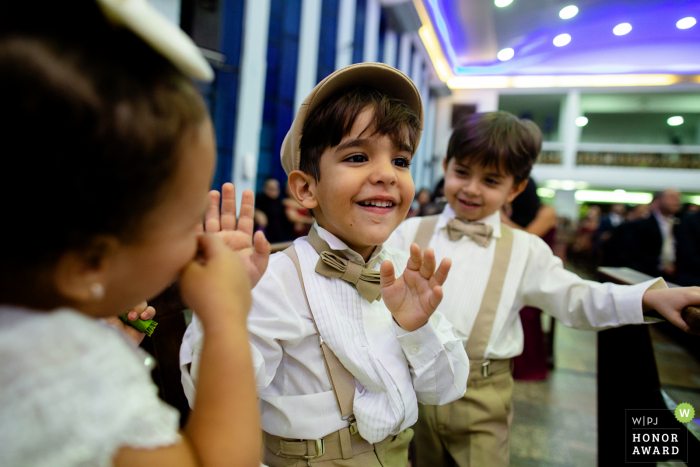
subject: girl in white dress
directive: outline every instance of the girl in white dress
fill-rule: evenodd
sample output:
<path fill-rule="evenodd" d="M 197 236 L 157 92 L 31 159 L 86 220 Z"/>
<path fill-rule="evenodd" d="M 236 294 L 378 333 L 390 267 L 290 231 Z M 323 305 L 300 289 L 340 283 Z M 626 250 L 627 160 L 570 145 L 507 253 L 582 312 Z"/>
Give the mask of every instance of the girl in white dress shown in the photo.
<path fill-rule="evenodd" d="M 69 1 L 10 2 L 0 18 L 0 136 L 3 166 L 0 186 L 3 220 L 0 236 L 3 252 L 0 256 L 0 466 L 192 466 L 196 465 L 257 466 L 261 448 L 258 411 L 245 323 L 251 300 L 249 291 L 266 267 L 270 246 L 261 235 L 252 247 L 252 193 L 245 194 L 238 230 L 233 215 L 219 236 L 200 234 L 216 152 L 211 121 L 192 79 L 212 79 L 211 69 L 188 38 L 154 11 L 144 0 L 73 0 Z M 178 412 L 160 401 L 149 374 L 152 360 L 121 332 L 100 322 L 158 294 L 178 277 L 184 300 L 198 313 L 206 332 L 196 404 L 184 432 L 178 432 Z"/>

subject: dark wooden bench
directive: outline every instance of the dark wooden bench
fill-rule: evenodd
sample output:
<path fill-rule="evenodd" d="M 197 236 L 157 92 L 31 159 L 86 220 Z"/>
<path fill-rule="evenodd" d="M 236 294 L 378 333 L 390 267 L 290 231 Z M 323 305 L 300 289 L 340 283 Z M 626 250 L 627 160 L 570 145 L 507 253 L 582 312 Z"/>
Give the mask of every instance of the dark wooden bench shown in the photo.
<path fill-rule="evenodd" d="M 660 409 L 672 412 L 680 401 L 675 401 L 662 390 L 658 374 L 658 369 L 648 325 L 618 327 L 597 333 L 598 445 L 598 466 L 618 466 L 625 465 L 625 450 L 623 444 L 625 440 L 625 409 Z M 598 269 L 598 281 L 627 285 L 633 285 L 652 279 L 650 276 L 628 268 L 602 267 Z M 692 421 L 687 424 L 690 458 L 690 466 L 700 462 L 700 429 Z M 673 283 L 668 287 L 677 287 Z"/>

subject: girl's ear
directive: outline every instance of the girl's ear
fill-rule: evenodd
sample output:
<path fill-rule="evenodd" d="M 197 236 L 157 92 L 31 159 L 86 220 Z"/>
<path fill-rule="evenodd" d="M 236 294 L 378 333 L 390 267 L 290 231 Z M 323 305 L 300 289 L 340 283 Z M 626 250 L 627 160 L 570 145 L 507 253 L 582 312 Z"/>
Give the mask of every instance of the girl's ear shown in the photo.
<path fill-rule="evenodd" d="M 316 195 L 316 181 L 313 176 L 299 170 L 295 170 L 290 173 L 288 177 L 288 184 L 292 194 L 299 204 L 308 209 L 313 209 L 319 205 Z"/>
<path fill-rule="evenodd" d="M 447 171 L 447 157 L 445 157 L 444 156 L 442 165 L 443 167 L 443 172 L 446 173 Z"/>
<path fill-rule="evenodd" d="M 514 183 L 514 185 L 509 194 L 506 201 L 510 203 L 511 202 L 521 193 L 523 192 L 527 185 L 528 181 L 527 179 L 516 185 Z"/>
<path fill-rule="evenodd" d="M 54 270 L 53 279 L 55 289 L 58 294 L 72 303 L 78 305 L 89 305 L 99 301 L 105 296 L 105 289 L 108 285 L 110 259 L 118 244 L 118 239 L 111 237 L 103 237 L 95 240 L 90 248 L 85 251 L 71 251 L 64 253 L 58 261 Z"/>

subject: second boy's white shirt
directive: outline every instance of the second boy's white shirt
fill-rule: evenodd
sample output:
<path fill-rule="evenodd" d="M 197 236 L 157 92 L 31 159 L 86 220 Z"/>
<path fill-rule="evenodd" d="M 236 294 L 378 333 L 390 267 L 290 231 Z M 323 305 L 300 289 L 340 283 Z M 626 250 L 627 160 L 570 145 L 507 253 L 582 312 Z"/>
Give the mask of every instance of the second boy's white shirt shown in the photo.
<path fill-rule="evenodd" d="M 524 341 L 519 312 L 524 306 L 534 306 L 553 316 L 567 326 L 583 329 L 602 329 L 626 324 L 643 323 L 642 298 L 646 289 L 666 287 L 663 279 L 656 279 L 632 286 L 625 286 L 587 281 L 564 269 L 561 260 L 552 254 L 550 247 L 538 237 L 523 231 L 514 229 L 514 242 L 501 297 L 484 358 L 505 359 L 522 354 Z M 433 248 L 438 262 L 445 258 L 452 258 L 452 268 L 443 287 L 444 297 L 438 309 L 453 325 L 455 333 L 466 343 L 479 310 L 493 264 L 496 241 L 491 241 L 487 247 L 481 247 L 466 236 L 457 241 L 450 241 L 446 232 L 446 223 L 456 215 L 448 204 L 438 219 L 429 246 Z M 412 218 L 403 222 L 384 245 L 406 250 L 413 242 L 421 218 Z M 494 240 L 501 237 L 500 213 L 497 212 L 479 221 L 492 226 Z"/>
<path fill-rule="evenodd" d="M 426 325 L 413 332 L 407 332 L 397 326 L 382 299 L 370 303 L 361 297 L 353 286 L 339 279 L 324 277 L 314 272 L 319 256 L 303 237 L 294 241 L 306 289 L 321 335 L 343 364 L 355 377 L 356 387 L 354 409 L 361 436 L 374 444 L 411 426 L 417 421 L 417 403 L 444 404 L 458 399 L 465 394 L 469 363 L 461 341 L 453 332 L 450 323 L 439 313 L 435 313 Z M 253 306 L 247 319 L 262 415 L 262 427 L 266 432 L 286 438 L 317 439 L 348 425 L 340 416 L 321 355 L 319 342 L 294 264 L 285 253 L 271 255 L 267 271 L 253 291 Z M 194 401 L 194 386 L 191 379 L 196 379 L 202 342 L 201 324 L 195 319 L 185 335 L 180 354 L 183 384 L 191 406 Z M 375 270 L 385 260 L 392 260 L 398 277 L 406 266 L 408 253 L 380 247 L 373 255 L 380 255 Z M 333 248 L 360 257 L 335 236 L 316 225 L 319 236 Z"/>

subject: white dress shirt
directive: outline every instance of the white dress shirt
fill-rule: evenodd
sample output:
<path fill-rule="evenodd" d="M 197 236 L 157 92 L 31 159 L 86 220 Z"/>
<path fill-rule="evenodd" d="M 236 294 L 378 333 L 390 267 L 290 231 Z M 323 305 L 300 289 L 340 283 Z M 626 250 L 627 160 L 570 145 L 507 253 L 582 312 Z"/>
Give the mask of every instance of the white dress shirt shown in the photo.
<path fill-rule="evenodd" d="M 553 316 L 566 326 L 582 329 L 603 329 L 627 324 L 642 323 L 642 297 L 647 288 L 666 288 L 662 279 L 656 279 L 632 286 L 625 286 L 587 281 L 564 269 L 561 260 L 554 256 L 549 246 L 538 237 L 521 230 L 514 229 L 513 248 L 498 308 L 484 358 L 505 359 L 522 354 L 524 341 L 519 312 L 524 306 L 536 307 Z M 446 223 L 456 215 L 448 204 L 438 220 L 429 245 L 434 249 L 438 263 L 444 258 L 452 258 L 452 268 L 443 287 L 443 299 L 438 309 L 453 325 L 455 332 L 466 344 L 481 304 L 493 263 L 496 242 L 492 239 L 487 247 L 481 247 L 466 236 L 454 242 L 447 237 Z M 385 245 L 407 250 L 413 242 L 421 218 L 411 218 L 402 223 Z M 479 221 L 493 227 L 493 238 L 501 238 L 500 214 L 497 212 Z"/>
<path fill-rule="evenodd" d="M 664 216 L 659 210 L 654 210 L 653 215 L 658 223 L 662 238 L 662 246 L 659 261 L 659 270 L 676 263 L 676 249 L 673 229 L 675 222 L 675 218 L 672 216 Z"/>
<path fill-rule="evenodd" d="M 370 303 L 361 297 L 354 286 L 338 278 L 328 278 L 314 272 L 319 256 L 304 236 L 295 242 L 306 290 L 321 336 L 342 363 L 355 377 L 354 413 L 361 436 L 369 442 L 376 443 L 413 425 L 417 419 L 417 402 L 436 405 L 445 404 L 464 396 L 469 369 L 469 362 L 460 339 L 454 335 L 451 325 L 440 313 L 435 312 L 426 325 L 410 333 L 397 326 L 382 299 Z M 342 420 L 324 365 L 317 335 L 294 264 L 285 253 L 271 255 L 268 269 L 253 291 L 253 304 L 248 321 L 256 380 L 261 405 L 263 429 L 269 433 L 286 438 L 316 439 L 348 426 L 348 422 Z M 196 381 L 202 337 L 201 324 L 195 319 L 185 335 L 180 356 L 184 387 L 191 405 L 194 400 L 193 377 Z M 380 247 L 372 254 L 380 257 L 374 269 L 378 270 L 382 260 L 392 260 L 397 275 L 402 273 L 408 258 L 408 253 Z M 316 225 L 319 236 L 333 248 L 363 259 L 331 233 Z M 188 374 L 187 365 L 192 363 Z"/>

